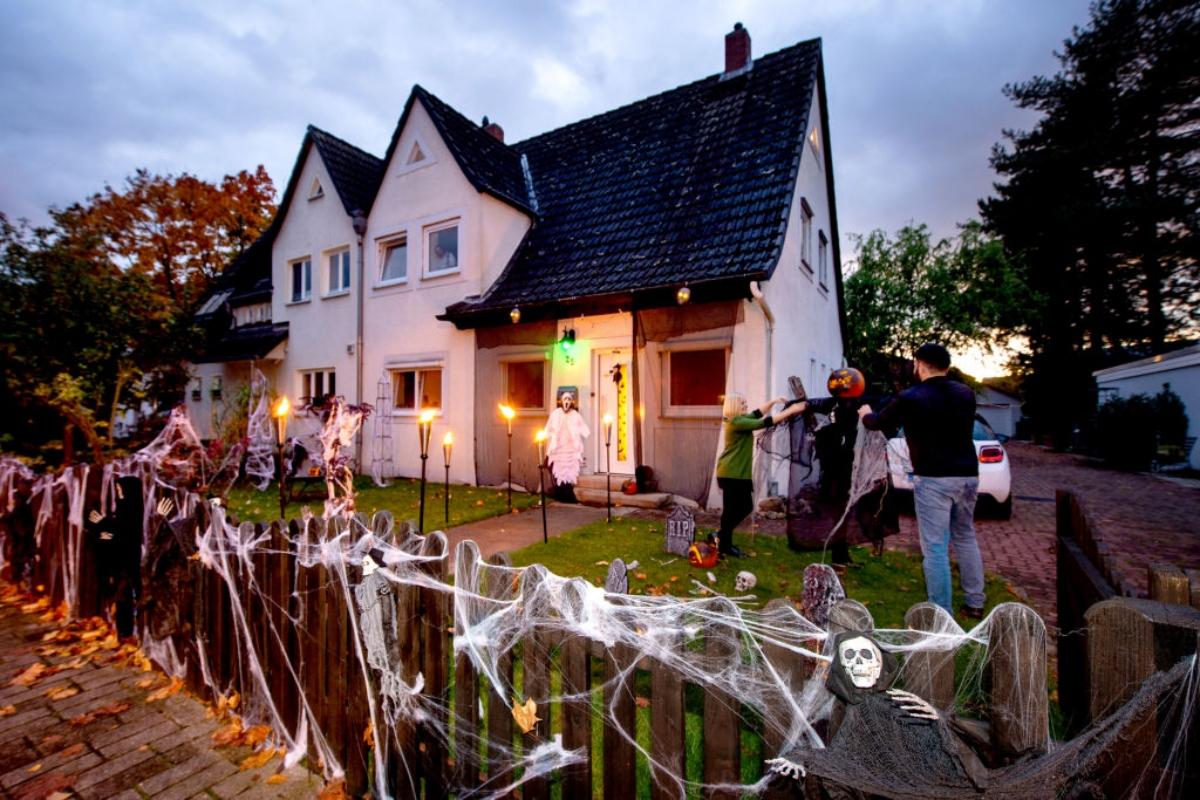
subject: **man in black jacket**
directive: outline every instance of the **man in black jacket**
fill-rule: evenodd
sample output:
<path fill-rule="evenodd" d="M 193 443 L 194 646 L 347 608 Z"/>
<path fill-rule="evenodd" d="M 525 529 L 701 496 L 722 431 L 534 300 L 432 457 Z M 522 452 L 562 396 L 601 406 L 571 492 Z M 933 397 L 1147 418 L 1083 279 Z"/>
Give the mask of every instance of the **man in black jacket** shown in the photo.
<path fill-rule="evenodd" d="M 978 463 L 972 436 L 975 412 L 975 396 L 969 387 L 947 377 L 951 356 L 943 346 L 929 343 L 917 349 L 914 360 L 919 384 L 902 393 L 877 414 L 867 404 L 858 409 L 865 428 L 873 430 L 903 426 L 913 468 L 914 498 L 928 599 L 952 613 L 952 591 L 948 544 L 953 543 L 960 570 L 960 581 L 967 601 L 962 613 L 971 618 L 982 618 L 985 600 L 983 568 L 973 522 L 978 489 Z"/>

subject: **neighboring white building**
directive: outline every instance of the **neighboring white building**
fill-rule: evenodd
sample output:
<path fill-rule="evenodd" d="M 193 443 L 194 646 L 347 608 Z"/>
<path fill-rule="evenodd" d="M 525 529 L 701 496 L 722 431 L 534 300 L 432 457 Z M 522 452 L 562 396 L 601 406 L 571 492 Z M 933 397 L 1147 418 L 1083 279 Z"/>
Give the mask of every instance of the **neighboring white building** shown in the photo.
<path fill-rule="evenodd" d="M 189 409 L 203 436 L 212 436 L 211 420 L 255 365 L 293 399 L 336 393 L 351 402 L 376 403 L 381 383 L 392 396 L 365 427 L 362 471 L 369 469 L 381 420 L 390 423 L 392 472 L 409 476 L 419 473 L 416 416 L 425 408 L 436 413 L 433 440 L 454 432 L 451 479 L 491 485 L 505 480 L 508 436 L 497 405 L 514 405 L 514 481 L 537 485 L 534 439 L 563 388 L 573 388 L 591 433 L 584 472 L 606 471 L 602 418 L 614 416 L 611 473 L 631 476 L 639 464 L 652 467 L 663 490 L 709 500 L 720 436 L 720 396 L 740 390 L 753 405 L 787 392 L 787 377 L 797 374 L 812 391 L 842 362 L 845 321 L 824 74 L 819 39 L 751 60 L 749 35 L 740 25 L 726 37 L 726 69 L 719 74 L 516 144 L 505 144 L 499 125 L 474 123 L 419 86 L 414 88 L 382 160 L 312 127 L 306 135 L 274 223 L 261 240 L 229 269 L 201 312 L 213 335 L 195 367 Z M 759 486 L 786 492 L 786 463 Z"/>
<path fill-rule="evenodd" d="M 989 385 L 985 382 L 981 389 L 976 392 L 977 413 L 985 419 L 995 433 L 1011 438 L 1016 435 L 1017 425 L 1023 416 L 1020 400 L 1018 396 Z"/>
<path fill-rule="evenodd" d="M 1191 444 L 1189 463 L 1192 469 L 1200 469 L 1200 447 L 1196 441 L 1200 425 L 1200 344 L 1094 372 L 1100 403 L 1111 397 L 1127 398 L 1138 393 L 1152 397 L 1168 387 L 1182 399 L 1189 422 L 1188 440 Z"/>

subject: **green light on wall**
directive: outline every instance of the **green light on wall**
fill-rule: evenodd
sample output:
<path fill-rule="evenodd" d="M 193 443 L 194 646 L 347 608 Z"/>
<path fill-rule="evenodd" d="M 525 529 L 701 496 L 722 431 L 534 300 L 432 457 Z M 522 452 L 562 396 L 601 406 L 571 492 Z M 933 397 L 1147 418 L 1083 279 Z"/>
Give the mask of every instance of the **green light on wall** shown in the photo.
<path fill-rule="evenodd" d="M 569 328 L 564 330 L 559 342 L 560 347 L 565 354 L 570 354 L 577 338 L 574 329 Z"/>

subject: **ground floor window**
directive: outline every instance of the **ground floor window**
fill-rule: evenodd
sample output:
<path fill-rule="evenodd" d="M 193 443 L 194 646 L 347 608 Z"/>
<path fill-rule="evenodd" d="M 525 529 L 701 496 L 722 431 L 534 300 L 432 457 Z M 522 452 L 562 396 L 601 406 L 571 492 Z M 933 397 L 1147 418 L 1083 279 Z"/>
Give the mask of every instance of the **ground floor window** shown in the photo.
<path fill-rule="evenodd" d="M 546 360 L 540 357 L 535 360 L 518 360 L 503 362 L 504 395 L 508 404 L 518 410 L 546 411 Z"/>
<path fill-rule="evenodd" d="M 332 369 L 321 369 L 317 370 L 305 370 L 300 373 L 301 387 L 300 392 L 302 400 L 307 403 L 319 404 L 328 397 L 337 395 L 336 371 Z"/>
<path fill-rule="evenodd" d="M 404 412 L 416 412 L 426 410 L 440 410 L 442 406 L 442 366 L 422 366 L 391 370 L 393 385 L 393 403 L 395 411 Z"/>
<path fill-rule="evenodd" d="M 699 349 L 673 350 L 665 352 L 666 394 L 664 405 L 668 413 L 677 412 L 719 412 L 724 391 L 728 349 L 722 347 Z"/>

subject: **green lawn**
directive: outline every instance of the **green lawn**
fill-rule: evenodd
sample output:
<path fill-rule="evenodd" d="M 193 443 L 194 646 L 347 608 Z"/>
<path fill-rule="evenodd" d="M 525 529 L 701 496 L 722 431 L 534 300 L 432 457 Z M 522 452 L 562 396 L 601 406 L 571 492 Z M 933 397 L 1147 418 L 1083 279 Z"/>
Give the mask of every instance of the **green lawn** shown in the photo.
<path fill-rule="evenodd" d="M 801 598 L 803 567 L 821 559 L 820 551 L 799 553 L 790 550 L 782 538 L 739 533 L 737 541 L 747 558 L 724 560 L 711 570 L 717 581 L 709 584 L 707 570 L 690 567 L 686 559 L 673 556 L 663 551 L 664 522 L 618 518 L 611 523 L 602 521 L 576 529 L 545 544 L 539 543 L 510 554 L 517 567 L 539 562 L 561 576 L 580 576 L 602 586 L 608 567 L 606 563 L 619 556 L 627 563 L 640 562 L 629 574 L 630 593 L 660 593 L 686 597 L 697 590 L 694 579 L 722 594 L 733 595 L 736 572 L 745 569 L 757 575 L 758 583 L 752 593 L 763 604 L 776 597 Z M 888 551 L 876 558 L 867 547 L 852 548 L 852 558 L 861 566 L 849 569 L 842 581 L 848 596 L 868 606 L 878 627 L 903 628 L 906 609 L 926 599 L 920 556 L 902 551 Z M 986 588 L 988 610 L 999 603 L 1016 599 L 1000 577 L 988 576 Z M 969 628 L 972 621 L 960 618 L 959 622 Z"/>
<path fill-rule="evenodd" d="M 507 512 L 507 492 L 461 484 L 450 484 L 450 523 L 445 525 L 443 484 L 439 481 L 426 484 L 426 529 L 433 530 L 458 525 L 503 514 Z M 369 516 L 379 510 L 389 510 L 397 520 L 417 520 L 419 513 L 419 481 L 410 479 L 395 479 L 385 488 L 376 487 L 369 477 L 360 477 L 355 480 L 357 509 Z M 278 519 L 278 486 L 273 482 L 268 489 L 261 492 L 248 485 L 236 488 L 228 495 L 229 512 L 238 519 L 263 522 Z M 308 484 L 304 495 L 288 504 L 286 517 L 299 519 L 301 506 L 308 505 L 318 517 L 323 510 L 324 484 Z M 538 499 L 529 493 L 513 492 L 513 508 L 522 509 L 535 505 Z"/>

